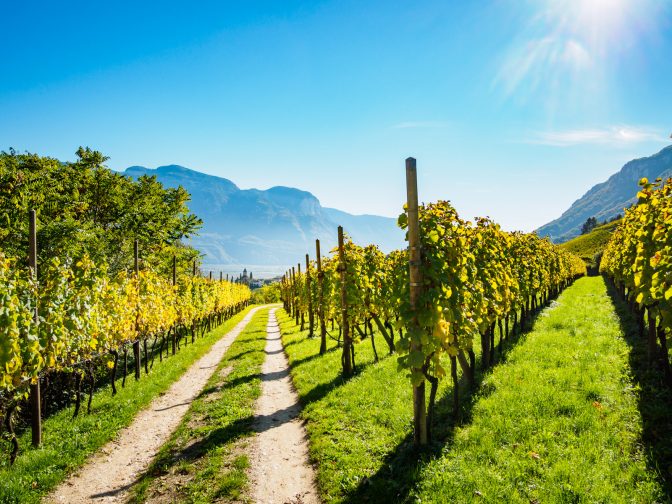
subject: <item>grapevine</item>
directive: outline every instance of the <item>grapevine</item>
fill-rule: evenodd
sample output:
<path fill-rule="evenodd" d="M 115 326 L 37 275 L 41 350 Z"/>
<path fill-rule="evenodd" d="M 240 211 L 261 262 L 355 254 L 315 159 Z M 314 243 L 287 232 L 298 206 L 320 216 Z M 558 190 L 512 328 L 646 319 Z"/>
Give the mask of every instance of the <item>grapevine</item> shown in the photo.
<path fill-rule="evenodd" d="M 659 179 L 652 183 L 644 178 L 640 180 L 641 188 L 637 195 L 638 199 L 637 205 L 627 209 L 621 223 L 614 233 L 603 254 L 600 265 L 600 271 L 611 279 L 613 286 L 628 303 L 639 324 L 640 335 L 644 336 L 644 317 L 648 318 L 648 332 L 647 339 L 649 365 L 658 360 L 662 365 L 666 381 L 672 386 L 672 372 L 669 361 L 667 346 L 667 336 L 672 329 L 672 178 L 664 182 Z"/>
<path fill-rule="evenodd" d="M 474 341 L 480 341 L 483 369 L 493 364 L 495 352 L 495 332 L 498 327 L 501 341 L 517 323 L 522 330 L 537 307 L 556 296 L 576 278 L 586 274 L 585 263 L 578 257 L 533 234 L 504 231 L 490 219 L 480 217 L 473 222 L 463 220 L 448 201 L 439 201 L 419 207 L 422 285 L 418 307 L 410 308 L 408 251 L 394 251 L 385 255 L 375 245 L 359 246 L 345 235 L 342 250 L 333 249 L 330 257 L 322 258 L 321 291 L 307 288 L 305 273 L 294 270 L 282 279 L 281 292 L 285 307 L 298 323 L 310 308 L 330 321 L 339 323 L 339 344 L 343 335 L 343 374 L 349 374 L 355 365 L 354 347 L 349 344 L 370 337 L 376 361 L 378 357 L 374 337 L 373 324 L 388 344 L 389 353 L 398 353 L 399 368 L 406 371 L 411 383 L 416 387 L 427 381 L 431 384 L 427 422 L 429 427 L 439 380 L 448 374 L 448 361 L 452 379 L 456 383 L 458 364 L 468 380 L 473 383 L 475 370 Z M 399 217 L 399 226 L 405 230 L 408 224 L 406 212 Z M 457 408 L 457 386 L 453 386 Z"/>
<path fill-rule="evenodd" d="M 147 364 L 147 341 L 163 339 L 173 327 L 180 328 L 185 336 L 187 328 L 191 330 L 192 342 L 198 331 L 204 332 L 242 308 L 250 298 L 250 290 L 246 285 L 189 276 L 179 276 L 175 285 L 148 267 L 136 274 L 119 273 L 111 278 L 105 265 L 98 266 L 86 256 L 76 261 L 53 259 L 43 266 L 39 284 L 32 277 L 27 269 L 19 267 L 16 260 L 0 253 L 0 404 L 5 410 L 5 423 L 11 425 L 11 415 L 18 401 L 26 397 L 28 385 L 37 382 L 43 374 L 62 371 L 75 373 L 77 398 L 75 414 L 79 411 L 79 391 L 84 369 L 88 369 L 93 393 L 93 376 L 90 365 L 95 359 L 105 359 L 111 369 L 114 394 L 118 351 L 140 341 L 145 347 L 145 372 L 149 371 Z M 33 320 L 37 306 L 37 321 Z"/>

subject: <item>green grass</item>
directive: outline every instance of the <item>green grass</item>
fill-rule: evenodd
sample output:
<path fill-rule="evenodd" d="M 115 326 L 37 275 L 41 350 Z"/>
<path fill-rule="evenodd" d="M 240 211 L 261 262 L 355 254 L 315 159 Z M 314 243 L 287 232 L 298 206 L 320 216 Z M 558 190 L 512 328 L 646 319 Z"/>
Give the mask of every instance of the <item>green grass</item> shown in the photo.
<path fill-rule="evenodd" d="M 259 310 L 247 327 L 232 344 L 203 391 L 193 402 L 178 428 L 161 450 L 149 469 L 136 487 L 132 502 L 140 502 L 160 496 L 164 501 L 197 503 L 246 501 L 248 459 L 245 453 L 246 441 L 253 433 L 251 428 L 254 415 L 254 404 L 261 391 L 260 372 L 265 357 L 266 331 L 269 309 Z"/>
<path fill-rule="evenodd" d="M 638 408 L 641 412 L 643 423 L 643 433 L 642 440 L 647 458 L 647 463 L 649 470 L 659 475 L 664 486 L 667 495 L 672 497 L 672 389 L 666 384 L 664 372 L 659 366 L 648 366 L 647 349 L 645 339 L 639 336 L 638 325 L 626 303 L 614 294 L 616 309 L 621 321 L 621 326 L 626 335 L 626 340 L 629 346 L 629 359 L 637 392 Z"/>
<path fill-rule="evenodd" d="M 325 502 L 498 502 L 659 502 L 668 500 L 654 470 L 647 468 L 647 455 L 642 447 L 643 425 L 629 363 L 630 349 L 601 276 L 580 279 L 537 317 L 533 330 L 508 344 L 503 360 L 478 380 L 482 384 L 471 396 L 463 394 L 460 419 L 456 422 L 450 413 L 451 388 L 445 379 L 439 391 L 435 441 L 425 453 L 415 453 L 411 443 L 411 396 L 409 382 L 397 371 L 394 357 L 372 365 L 368 342 L 356 346 L 364 366 L 350 381 L 340 380 L 340 355 L 337 351 L 315 358 L 320 342 L 307 339 L 285 315 L 280 318 L 295 384 L 304 403 L 312 459 L 317 463 L 319 487 Z"/>
<path fill-rule="evenodd" d="M 526 339 L 511 352 L 506 363 L 496 368 L 486 380 L 474 406 L 471 421 L 456 430 L 453 442 L 445 446 L 441 455 L 422 468 L 415 496 L 423 502 L 441 502 L 472 499 L 477 495 L 482 502 L 654 502 L 663 496 L 652 472 L 647 471 L 645 457 L 639 445 L 642 432 L 642 423 L 628 363 L 628 348 L 602 277 L 582 278 L 559 298 L 558 305 L 544 313 Z"/>
<path fill-rule="evenodd" d="M 14 465 L 8 466 L 8 456 L 3 456 L 0 462 L 0 503 L 24 503 L 39 502 L 42 497 L 83 464 L 89 456 L 113 438 L 119 430 L 130 424 L 137 413 L 148 405 L 155 397 L 163 392 L 189 368 L 192 363 L 207 352 L 212 345 L 242 319 L 248 310 L 244 310 L 193 344 L 189 344 L 175 355 L 156 363 L 149 376 L 144 375 L 137 383 L 131 374 L 127 380 L 125 388 L 121 388 L 121 377 L 117 382 L 118 394 L 112 398 L 110 386 L 102 388 L 94 395 L 91 414 L 87 415 L 85 409 L 76 419 L 72 420 L 73 408 L 67 408 L 43 421 L 43 446 L 36 449 L 31 446 L 29 429 L 19 437 L 21 451 Z"/>
<path fill-rule="evenodd" d="M 620 220 L 595 227 L 590 233 L 573 238 L 573 239 L 559 245 L 561 247 L 579 256 L 588 264 L 592 263 L 595 254 L 603 251 L 610 239 L 613 232 L 620 223 Z"/>
<path fill-rule="evenodd" d="M 317 465 L 317 479 L 322 496 L 326 502 L 341 502 L 350 494 L 365 498 L 358 493 L 360 486 L 374 484 L 370 479 L 383 467 L 387 458 L 411 432 L 411 386 L 398 371 L 396 357 L 386 356 L 374 365 L 370 339 L 355 344 L 357 368 L 356 375 L 346 381 L 341 376 L 341 350 L 336 348 L 336 342 L 329 339 L 329 350 L 323 357 L 319 357 L 319 338 L 307 339 L 307 331 L 300 332 L 284 311 L 278 310 L 277 314 L 290 364 L 292 378 L 304 408 L 302 415 L 307 422 L 306 426 L 310 443 L 310 457 Z M 391 488 L 398 488 L 399 482 L 392 479 L 379 485 L 384 493 L 381 497 L 381 502 L 397 495 Z M 384 357 L 386 345 L 379 334 L 376 341 L 379 356 Z"/>

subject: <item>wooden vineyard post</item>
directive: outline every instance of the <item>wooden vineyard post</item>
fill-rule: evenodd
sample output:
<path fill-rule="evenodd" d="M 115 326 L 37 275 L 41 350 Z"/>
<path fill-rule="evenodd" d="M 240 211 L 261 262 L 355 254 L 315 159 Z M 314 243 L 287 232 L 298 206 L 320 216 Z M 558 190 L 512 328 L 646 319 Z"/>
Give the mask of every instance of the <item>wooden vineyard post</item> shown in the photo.
<path fill-rule="evenodd" d="M 299 309 L 300 315 L 300 330 L 302 331 L 304 330 L 305 320 L 305 316 L 304 311 L 300 310 Z M 301 274 L 301 264 L 299 263 L 297 265 L 297 269 L 298 277 L 300 280 Z M 297 288 L 297 306 L 299 306 L 298 300 L 301 294 L 299 290 Z M 298 322 L 298 317 L 297 319 L 297 324 Z"/>
<path fill-rule="evenodd" d="M 35 383 L 30 384 L 31 429 L 32 441 L 32 445 L 36 447 L 40 446 L 42 439 L 41 412 L 41 394 L 39 376 Z M 36 210 L 30 210 L 29 217 L 29 264 L 31 275 L 36 282 L 37 280 L 37 251 L 36 222 Z M 38 320 L 38 311 L 36 302 L 34 310 L 34 322 L 37 326 Z"/>
<path fill-rule="evenodd" d="M 138 323 L 139 312 L 136 309 L 136 322 L 135 326 L 136 332 L 136 340 L 133 344 L 133 350 L 135 362 L 135 379 L 139 381 L 141 374 L 141 360 L 140 343 L 138 331 L 139 324 Z M 138 280 L 139 276 L 139 247 L 137 238 L 134 242 L 134 269 L 136 281 Z M 139 289 L 139 283 L 138 286 Z"/>
<path fill-rule="evenodd" d="M 197 272 L 197 264 L 196 260 L 193 261 L 192 270 L 192 275 L 195 276 L 196 276 Z"/>
<path fill-rule="evenodd" d="M 311 283 L 310 269 L 309 254 L 306 254 L 306 289 L 308 297 L 308 308 L 309 328 L 309 332 L 308 337 L 310 338 L 314 337 L 314 318 L 312 298 Z"/>
<path fill-rule="evenodd" d="M 176 354 L 177 327 L 176 322 L 172 327 L 171 336 L 171 347 L 172 355 Z M 177 263 L 176 255 L 173 255 L 172 274 L 172 285 L 175 290 L 176 288 Z"/>
<path fill-rule="evenodd" d="M 338 240 L 339 262 L 338 269 L 340 273 L 341 287 L 341 323 L 343 338 L 342 366 L 344 375 L 351 375 L 353 370 L 352 361 L 352 342 L 350 336 L 347 305 L 346 276 L 346 269 L 344 247 L 343 229 L 341 225 L 338 228 Z"/>
<path fill-rule="evenodd" d="M 223 273 L 221 270 L 220 272 L 219 279 L 221 283 L 223 280 Z"/>
<path fill-rule="evenodd" d="M 288 269 L 289 284 L 288 288 L 290 304 L 290 318 L 294 317 L 295 304 L 294 295 L 294 267 L 291 268 L 293 269 L 289 270 Z"/>
<path fill-rule="evenodd" d="M 293 308 L 295 319 L 295 324 L 298 325 L 299 323 L 298 297 L 297 276 L 295 267 L 292 267 L 292 280 L 293 304 Z M 299 273 L 300 275 L 300 270 Z"/>
<path fill-rule="evenodd" d="M 291 317 L 291 313 L 290 290 L 290 280 L 289 271 L 286 271 L 284 278 L 284 283 L 285 309 L 289 317 Z"/>
<path fill-rule="evenodd" d="M 287 283 L 286 288 L 288 308 L 288 315 L 291 319 L 293 316 L 293 311 L 292 288 L 292 279 L 291 270 L 288 269 L 286 273 Z"/>
<path fill-rule="evenodd" d="M 419 228 L 417 181 L 416 159 L 408 157 L 406 163 L 407 207 L 409 254 L 410 298 L 410 306 L 414 313 L 410 330 L 417 331 L 421 330 L 417 315 L 418 302 L 422 291 L 421 252 Z M 423 377 L 422 382 L 413 388 L 414 436 L 414 442 L 416 446 L 427 444 L 428 438 L 426 414 L 425 381 Z M 420 346 L 416 343 L 411 343 L 411 352 L 421 350 Z M 412 373 L 422 373 L 421 368 L 412 368 Z"/>
<path fill-rule="evenodd" d="M 211 314 L 208 314 L 206 318 L 207 318 L 207 329 L 208 331 L 212 330 L 212 318 Z M 213 270 L 209 271 L 209 281 L 212 281 L 213 277 Z M 192 344 L 193 342 L 193 337 L 192 339 Z"/>
<path fill-rule="evenodd" d="M 287 313 L 288 311 L 287 294 L 287 284 L 286 273 L 282 276 L 281 283 L 281 299 L 283 303 L 283 308 Z"/>
<path fill-rule="evenodd" d="M 323 297 L 323 283 L 324 273 L 322 270 L 320 243 L 319 239 L 316 239 L 317 276 L 318 288 L 318 315 L 320 326 L 320 336 L 321 340 L 320 345 L 320 354 L 324 354 L 327 350 L 326 337 L 326 323 L 324 318 Z"/>

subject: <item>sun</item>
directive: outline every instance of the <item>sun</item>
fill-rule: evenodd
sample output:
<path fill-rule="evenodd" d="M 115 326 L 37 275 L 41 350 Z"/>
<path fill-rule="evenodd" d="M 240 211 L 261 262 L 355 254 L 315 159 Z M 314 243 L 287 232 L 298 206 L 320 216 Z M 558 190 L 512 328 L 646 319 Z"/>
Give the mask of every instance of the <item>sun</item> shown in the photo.
<path fill-rule="evenodd" d="M 548 28 L 554 36 L 573 41 L 581 46 L 594 57 L 606 57 L 632 48 L 642 37 L 646 37 L 653 29 L 657 20 L 658 3 L 654 0 L 548 0 L 541 14 Z"/>
<path fill-rule="evenodd" d="M 646 48 L 660 36 L 662 27 L 672 3 L 667 0 L 529 0 L 524 4 L 516 3 L 521 19 L 517 32 L 502 59 L 493 83 L 502 88 L 507 96 L 517 95 L 528 97 L 538 93 L 553 111 L 567 107 L 567 103 L 591 103 L 594 97 L 606 96 L 606 90 L 617 71 L 628 63 L 646 61 Z"/>

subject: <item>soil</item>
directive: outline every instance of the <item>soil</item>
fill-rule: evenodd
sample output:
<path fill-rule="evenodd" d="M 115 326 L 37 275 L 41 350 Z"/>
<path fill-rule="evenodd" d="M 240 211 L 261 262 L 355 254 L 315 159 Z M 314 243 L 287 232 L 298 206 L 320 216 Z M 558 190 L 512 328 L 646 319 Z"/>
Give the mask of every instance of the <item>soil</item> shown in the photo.
<path fill-rule="evenodd" d="M 280 331 L 275 315 L 275 309 L 270 310 L 267 330 L 266 359 L 262 367 L 262 393 L 257 402 L 253 427 L 257 434 L 251 443 L 250 458 L 250 475 L 253 502 L 267 504 L 317 504 L 321 503 L 315 483 L 315 472 L 309 461 L 308 443 L 304 426 L 299 416 L 301 408 L 297 394 L 292 384 L 289 372 L 289 364 L 283 348 Z"/>
<path fill-rule="evenodd" d="M 211 349 L 188 369 L 169 389 L 166 393 L 155 399 L 148 408 L 140 412 L 129 426 L 121 431 L 115 440 L 104 446 L 97 454 L 93 455 L 83 467 L 58 487 L 45 501 L 72 504 L 89 502 L 110 503 L 123 502 L 127 499 L 129 490 L 148 467 L 155 455 L 180 423 L 190 404 L 202 390 L 233 341 L 240 334 L 259 308 L 254 308 L 230 331 L 213 345 Z"/>

